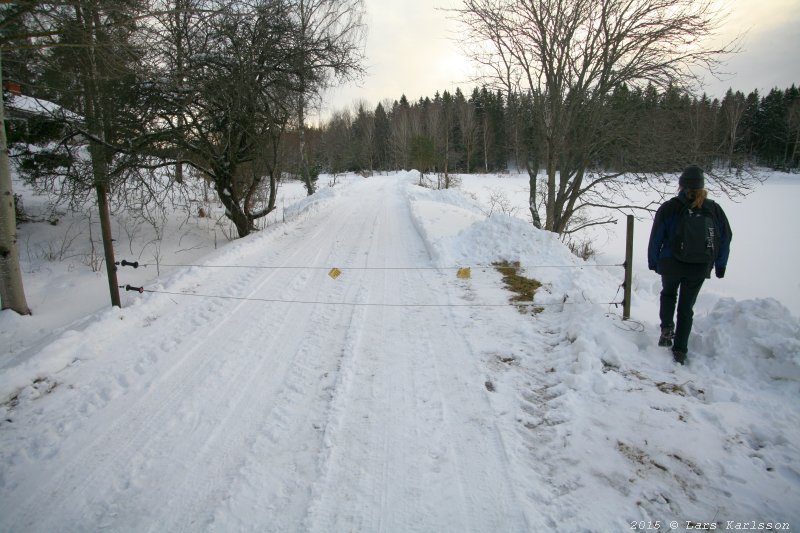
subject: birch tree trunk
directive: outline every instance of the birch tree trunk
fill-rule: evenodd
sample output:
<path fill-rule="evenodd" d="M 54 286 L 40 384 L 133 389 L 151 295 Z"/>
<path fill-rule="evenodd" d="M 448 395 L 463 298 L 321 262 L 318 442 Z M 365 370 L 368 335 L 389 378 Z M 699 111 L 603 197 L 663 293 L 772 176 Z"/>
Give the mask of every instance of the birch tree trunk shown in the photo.
<path fill-rule="evenodd" d="M 3 310 L 10 309 L 21 315 L 31 315 L 26 299 L 22 280 L 17 243 L 16 217 L 5 128 L 4 113 L 4 103 L 0 93 L 0 299 Z M 2 63 L 0 59 L 0 88 L 2 85 Z"/>

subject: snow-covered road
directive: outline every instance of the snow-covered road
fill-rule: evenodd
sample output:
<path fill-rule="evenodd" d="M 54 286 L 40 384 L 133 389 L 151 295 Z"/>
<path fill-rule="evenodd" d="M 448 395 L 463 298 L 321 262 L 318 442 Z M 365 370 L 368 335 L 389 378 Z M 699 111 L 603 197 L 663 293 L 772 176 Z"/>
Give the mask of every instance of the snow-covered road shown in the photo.
<path fill-rule="evenodd" d="M 145 304 L 119 313 L 119 326 L 87 334 L 93 345 L 85 345 L 77 332 L 72 338 L 75 362 L 55 379 L 53 391 L 24 413 L 28 433 L 15 450 L 3 450 L 6 461 L 18 466 L 2 474 L 2 531 L 85 531 L 97 529 L 149 531 L 521 531 L 529 529 L 511 484 L 508 459 L 475 357 L 445 303 L 465 303 L 454 272 L 435 270 L 412 220 L 403 180 L 370 179 L 350 187 L 345 195 L 297 223 L 290 236 L 276 232 L 256 238 L 238 251 L 237 264 L 276 266 L 272 269 L 195 268 L 181 282 L 186 292 L 247 298 L 256 301 L 155 295 Z M 339 267 L 345 273 L 335 280 L 328 276 L 328 267 Z M 336 303 L 276 303 L 256 299 Z M 19 424 L 6 423 L 2 430 L 12 433 Z"/>
<path fill-rule="evenodd" d="M 731 524 L 800 524 L 800 322 L 775 300 L 719 300 L 694 318 L 689 367 L 675 366 L 669 352 L 657 346 L 656 313 L 623 323 L 616 306 L 623 269 L 577 260 L 556 236 L 508 215 L 486 216 L 480 204 L 461 190 L 435 191 L 416 187 L 417 172 L 349 181 L 346 185 L 326 188 L 286 209 L 286 221 L 227 245 L 204 260 L 146 284 L 148 294 L 126 293 L 124 309 L 110 309 L 81 319 L 62 332 L 0 357 L 0 532 L 172 531 L 377 532 L 613 532 L 634 530 L 687 531 L 709 522 L 721 531 Z M 522 273 L 543 283 L 534 299 L 543 312 L 522 315 L 510 304 L 499 273 L 488 264 L 498 260 L 520 261 Z M 634 280 L 638 308 L 656 308 L 658 279 L 648 273 Z M 6 311 L 0 314 L 0 333 L 15 343 L 12 327 L 21 323 L 31 332 L 38 322 Z M 472 267 L 471 279 L 457 279 L 459 266 Z M 337 279 L 328 275 L 334 266 L 343 272 Z"/>

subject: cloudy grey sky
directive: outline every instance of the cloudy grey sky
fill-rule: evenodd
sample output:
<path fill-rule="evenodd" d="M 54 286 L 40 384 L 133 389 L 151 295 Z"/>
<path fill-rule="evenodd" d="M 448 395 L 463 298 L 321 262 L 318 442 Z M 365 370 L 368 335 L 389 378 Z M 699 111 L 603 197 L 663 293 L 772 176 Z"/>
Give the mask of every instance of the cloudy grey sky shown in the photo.
<path fill-rule="evenodd" d="M 333 89 L 326 96 L 321 116 L 326 116 L 333 110 L 353 107 L 354 101 L 365 100 L 371 108 L 384 99 L 396 100 L 404 93 L 411 101 L 423 96 L 432 96 L 438 90 L 461 88 L 466 92 L 475 85 L 469 80 L 475 73 L 473 66 L 462 54 L 458 41 L 458 23 L 448 19 L 448 14 L 439 9 L 457 5 L 458 0 L 365 0 L 368 31 L 365 50 L 367 74 L 361 81 Z M 725 4 L 731 12 L 721 32 L 724 39 L 746 31 L 742 52 L 728 58 L 725 70 L 731 75 L 721 81 L 708 77 L 706 91 L 711 97 L 722 97 L 729 86 L 747 93 L 757 88 L 762 93 L 774 87 L 787 88 L 793 83 L 800 84 L 800 0 L 730 0 Z"/>

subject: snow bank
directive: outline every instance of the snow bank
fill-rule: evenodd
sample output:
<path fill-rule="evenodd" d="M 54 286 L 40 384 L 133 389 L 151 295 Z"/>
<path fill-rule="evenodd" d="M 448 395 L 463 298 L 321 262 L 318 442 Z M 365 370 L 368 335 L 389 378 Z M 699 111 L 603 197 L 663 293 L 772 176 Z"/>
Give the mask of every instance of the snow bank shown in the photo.
<path fill-rule="evenodd" d="M 534 483 L 522 475 L 516 482 L 531 495 L 532 508 L 544 509 L 548 526 L 563 531 L 627 531 L 635 520 L 676 521 L 683 531 L 692 523 L 761 520 L 800 522 L 800 469 L 800 410 L 796 401 L 800 390 L 800 322 L 775 300 L 743 300 L 709 297 L 710 312 L 697 314 L 690 346 L 690 367 L 675 366 L 668 350 L 656 346 L 658 313 L 628 322 L 620 320 L 621 310 L 606 303 L 621 299 L 622 267 L 598 267 L 574 257 L 554 234 L 537 230 L 521 219 L 503 215 L 481 216 L 481 209 L 460 191 L 435 192 L 414 188 L 408 192 L 415 221 L 439 266 L 487 265 L 497 260 L 520 261 L 523 274 L 545 283 L 535 297 L 545 311 L 501 324 L 489 339 L 477 340 L 487 354 L 487 374 L 496 391 L 492 397 L 506 435 L 515 435 L 511 446 L 520 454 L 515 458 L 538 476 Z M 645 282 L 634 295 L 642 308 L 658 309 L 658 291 Z M 467 290 L 486 291 L 481 277 L 466 283 Z M 442 232 L 440 218 L 447 217 L 451 227 Z"/>
<path fill-rule="evenodd" d="M 607 302 L 621 299 L 618 288 L 624 274 L 621 266 L 599 266 L 592 260 L 586 262 L 574 256 L 555 234 L 537 229 L 519 218 L 498 214 L 487 217 L 482 214 L 476 202 L 458 190 L 432 191 L 412 186 L 408 192 L 416 225 L 430 246 L 432 256 L 441 267 L 464 266 L 485 266 L 503 260 L 521 263 L 522 272 L 543 282 L 550 297 L 543 296 L 542 302 L 559 301 L 579 303 L 602 302 L 600 310 L 607 311 Z M 708 314 L 696 316 L 691 346 L 708 370 L 732 374 L 745 381 L 755 374 L 775 379 L 800 380 L 800 322 L 776 299 L 737 300 L 730 298 L 709 298 L 714 302 Z M 652 306 L 657 306 L 658 291 L 644 285 L 634 296 L 634 300 L 648 300 Z"/>
<path fill-rule="evenodd" d="M 800 381 L 800 322 L 778 301 L 770 298 L 753 300 L 737 301 L 731 298 L 721 298 L 709 315 L 698 318 L 694 331 L 693 344 L 697 350 L 708 355 L 707 364 L 713 371 L 747 380 L 757 376 L 767 377 L 774 380 L 787 380 Z"/>
<path fill-rule="evenodd" d="M 544 304 L 559 302 L 607 303 L 622 300 L 618 290 L 624 274 L 622 267 L 609 269 L 585 262 L 574 256 L 554 233 L 536 229 L 521 219 L 499 213 L 486 217 L 478 203 L 459 190 L 435 191 L 412 187 L 408 193 L 414 219 L 419 231 L 430 245 L 430 253 L 435 262 L 441 267 L 465 266 L 484 267 L 499 261 L 520 262 L 523 275 L 536 279 L 546 285 L 537 302 Z"/>
<path fill-rule="evenodd" d="M 303 215 L 312 212 L 317 211 L 338 195 L 338 189 L 331 187 L 319 189 L 314 195 L 304 197 L 299 201 L 291 205 L 285 209 L 285 217 L 287 221 L 297 219 Z"/>

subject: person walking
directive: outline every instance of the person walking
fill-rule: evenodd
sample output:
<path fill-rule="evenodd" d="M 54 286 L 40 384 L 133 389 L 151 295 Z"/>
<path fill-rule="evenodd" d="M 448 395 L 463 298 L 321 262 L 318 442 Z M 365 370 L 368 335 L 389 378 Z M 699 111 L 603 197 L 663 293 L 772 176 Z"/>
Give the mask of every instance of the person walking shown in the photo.
<path fill-rule="evenodd" d="M 693 308 L 702 285 L 714 269 L 717 278 L 724 278 L 729 256 L 732 231 L 723 209 L 713 200 L 708 199 L 708 192 L 705 188 L 703 169 L 693 164 L 685 169 L 679 179 L 678 195 L 662 204 L 656 212 L 650 236 L 648 250 L 648 268 L 661 275 L 662 287 L 660 298 L 660 321 L 661 333 L 658 344 L 665 347 L 672 347 L 674 361 L 682 365 L 687 363 L 688 343 L 693 321 Z M 674 319 L 677 305 L 677 320 Z"/>

